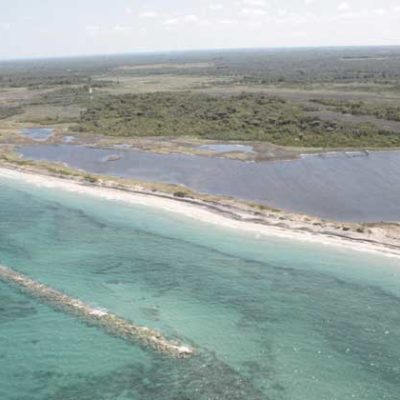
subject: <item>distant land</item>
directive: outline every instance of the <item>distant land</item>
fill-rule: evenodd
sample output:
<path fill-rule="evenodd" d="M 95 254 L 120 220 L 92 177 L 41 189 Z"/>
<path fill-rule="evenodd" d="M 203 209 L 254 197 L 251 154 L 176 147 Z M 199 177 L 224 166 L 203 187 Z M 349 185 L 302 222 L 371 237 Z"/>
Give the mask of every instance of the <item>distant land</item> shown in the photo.
<path fill-rule="evenodd" d="M 338 48 L 202 51 L 150 54 L 141 54 L 0 62 L 0 131 L 34 124 L 79 133 L 99 134 L 109 137 L 192 137 L 211 140 L 232 140 L 265 142 L 285 146 L 320 148 L 351 147 L 398 147 L 400 143 L 400 108 L 399 103 L 400 47 L 350 47 Z"/>

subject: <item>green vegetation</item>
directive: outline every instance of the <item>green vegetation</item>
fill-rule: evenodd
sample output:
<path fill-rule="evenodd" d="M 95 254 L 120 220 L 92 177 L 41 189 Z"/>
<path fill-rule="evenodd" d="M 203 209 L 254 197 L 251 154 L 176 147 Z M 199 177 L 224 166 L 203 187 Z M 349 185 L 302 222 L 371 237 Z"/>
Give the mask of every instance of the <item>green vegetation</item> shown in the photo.
<path fill-rule="evenodd" d="M 181 198 L 185 198 L 187 195 L 188 194 L 182 191 L 177 191 L 173 193 L 174 197 Z"/>
<path fill-rule="evenodd" d="M 313 99 L 312 101 L 329 107 L 329 109 L 346 114 L 359 115 L 364 115 L 373 116 L 377 118 L 382 119 L 396 121 L 400 121 L 400 106 L 396 106 L 385 104 L 379 103 L 367 103 L 363 101 L 349 101 L 330 99 Z"/>
<path fill-rule="evenodd" d="M 44 76 L 40 74 L 37 76 L 32 76 L 28 74 L 20 74 L 10 73 L 5 76 L 0 76 L 0 87 L 11 88 L 18 88 L 25 87 L 33 90 L 36 89 L 52 87 L 56 85 L 70 85 L 81 84 L 86 82 L 87 78 L 78 76 L 59 75 L 53 76 Z"/>
<path fill-rule="evenodd" d="M 90 100 L 91 95 L 89 89 L 90 91 L 89 85 L 81 85 L 83 86 L 62 87 L 36 96 L 30 101 L 30 105 L 48 105 L 46 104 L 65 106 L 77 104 L 86 105 Z"/>
<path fill-rule="evenodd" d="M 237 96 L 210 96 L 206 94 L 176 93 L 154 93 L 137 95 L 108 96 L 96 99 L 81 115 L 81 123 L 71 129 L 82 132 L 91 132 L 114 136 L 192 136 L 206 139 L 227 140 L 250 140 L 267 141 L 281 145 L 313 147 L 392 146 L 400 146 L 400 135 L 388 131 L 380 130 L 371 124 L 345 124 L 332 121 L 323 121 L 307 115 L 301 105 L 275 97 L 271 97 L 261 94 L 244 93 Z"/>

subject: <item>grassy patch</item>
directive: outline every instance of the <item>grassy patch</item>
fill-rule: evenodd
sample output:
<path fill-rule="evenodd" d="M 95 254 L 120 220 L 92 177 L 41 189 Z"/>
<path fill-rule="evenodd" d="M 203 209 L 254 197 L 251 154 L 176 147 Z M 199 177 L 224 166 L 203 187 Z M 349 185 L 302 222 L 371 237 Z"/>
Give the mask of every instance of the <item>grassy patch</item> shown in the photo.
<path fill-rule="evenodd" d="M 8 118 L 22 113 L 23 111 L 23 109 L 21 107 L 17 106 L 0 106 L 0 120 Z"/>
<path fill-rule="evenodd" d="M 333 111 L 340 112 L 345 114 L 373 116 L 379 119 L 389 120 L 394 121 L 400 121 L 400 106 L 395 106 L 386 104 L 378 103 L 367 103 L 363 101 L 349 101 L 330 99 L 312 99 L 313 102 L 327 106 Z"/>

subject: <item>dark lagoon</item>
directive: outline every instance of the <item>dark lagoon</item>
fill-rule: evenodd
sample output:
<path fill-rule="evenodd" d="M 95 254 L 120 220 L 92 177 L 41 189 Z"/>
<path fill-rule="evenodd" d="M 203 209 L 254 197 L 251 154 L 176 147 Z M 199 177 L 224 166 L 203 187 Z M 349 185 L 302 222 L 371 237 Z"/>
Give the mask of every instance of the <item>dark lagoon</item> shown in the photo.
<path fill-rule="evenodd" d="M 198 191 L 206 193 L 232 196 L 291 211 L 303 213 L 336 220 L 373 222 L 384 221 L 395 221 L 400 219 L 400 152 L 373 152 L 368 154 L 354 153 L 344 153 L 332 154 L 328 157 L 310 156 L 293 161 L 269 162 L 253 162 L 179 154 L 157 154 L 131 149 L 104 149 L 67 145 L 39 145 L 22 147 L 18 150 L 26 158 L 31 159 L 64 162 L 70 166 L 101 174 L 184 185 Z M 121 158 L 112 162 L 103 161 L 112 155 L 117 155 Z"/>

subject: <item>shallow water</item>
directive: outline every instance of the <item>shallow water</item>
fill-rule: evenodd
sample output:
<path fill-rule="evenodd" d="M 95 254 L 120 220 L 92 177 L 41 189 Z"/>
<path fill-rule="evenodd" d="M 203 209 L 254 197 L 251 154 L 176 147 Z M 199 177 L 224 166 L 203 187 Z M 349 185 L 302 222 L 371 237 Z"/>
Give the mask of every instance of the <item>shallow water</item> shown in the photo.
<path fill-rule="evenodd" d="M 22 134 L 34 140 L 39 141 L 45 141 L 52 136 L 53 132 L 53 128 L 26 128 L 22 130 Z"/>
<path fill-rule="evenodd" d="M 38 145 L 20 148 L 20 151 L 26 158 L 65 162 L 71 166 L 81 168 L 91 172 L 124 177 L 132 177 L 152 181 L 157 181 L 184 185 L 198 191 L 207 193 L 232 196 L 291 211 L 339 220 L 372 222 L 385 221 L 398 221 L 400 217 L 400 152 L 387 152 L 364 154 L 335 154 L 331 157 L 308 157 L 293 161 L 269 163 L 267 162 L 251 163 L 234 160 L 174 154 L 157 154 L 135 150 L 102 149 L 73 146 Z M 101 160 L 113 154 L 118 154 L 121 159 L 111 163 L 105 163 Z"/>
<path fill-rule="evenodd" d="M 135 322 L 160 330 L 170 338 L 177 338 L 196 347 L 199 355 L 187 360 L 174 360 L 142 347 L 126 343 L 61 312 L 57 312 L 0 282 L 0 396 L 1 400 L 174 399 L 267 399 L 272 400 L 397 399 L 400 391 L 400 314 L 400 262 L 396 259 L 270 238 L 262 241 L 246 234 L 214 227 L 161 211 L 47 189 L 42 189 L 3 179 L 0 183 L 0 262 L 97 307 L 106 309 Z"/>
<path fill-rule="evenodd" d="M 207 145 L 202 145 L 197 147 L 197 149 L 201 150 L 205 150 L 217 153 L 221 153 L 236 152 L 250 153 L 254 152 L 254 151 L 253 147 L 248 145 L 230 144 L 205 144 Z"/>
<path fill-rule="evenodd" d="M 76 137 L 71 135 L 66 135 L 68 136 L 64 136 L 63 139 L 64 143 L 73 143 L 76 139 Z"/>

